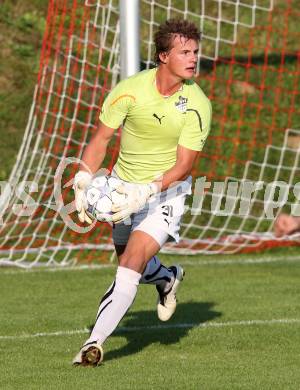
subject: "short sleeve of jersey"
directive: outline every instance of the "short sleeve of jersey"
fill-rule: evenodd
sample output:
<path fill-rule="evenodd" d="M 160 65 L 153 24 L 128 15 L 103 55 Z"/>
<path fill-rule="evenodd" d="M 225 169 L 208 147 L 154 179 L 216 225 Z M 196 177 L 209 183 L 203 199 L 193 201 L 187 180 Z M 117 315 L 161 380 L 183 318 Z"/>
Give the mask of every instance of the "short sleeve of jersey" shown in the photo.
<path fill-rule="evenodd" d="M 201 151 L 204 145 L 210 130 L 212 113 L 211 103 L 207 97 L 203 95 L 198 101 L 194 99 L 194 100 L 188 107 L 185 114 L 186 116 L 186 120 L 179 139 L 178 144 L 189 149 L 197 151 Z"/>
<path fill-rule="evenodd" d="M 120 82 L 109 94 L 106 98 L 102 106 L 99 118 L 105 125 L 111 128 L 115 129 L 119 128 L 125 119 L 136 99 L 134 95 L 130 91 L 128 79 Z"/>

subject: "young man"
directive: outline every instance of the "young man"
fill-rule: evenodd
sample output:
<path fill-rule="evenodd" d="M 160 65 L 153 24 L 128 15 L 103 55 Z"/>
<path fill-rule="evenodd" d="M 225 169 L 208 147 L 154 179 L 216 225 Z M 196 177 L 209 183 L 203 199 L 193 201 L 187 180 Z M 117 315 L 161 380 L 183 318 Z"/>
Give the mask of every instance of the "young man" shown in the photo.
<path fill-rule="evenodd" d="M 178 232 L 186 195 L 191 193 L 191 180 L 190 173 L 198 153 L 202 148 L 210 129 L 211 115 L 211 104 L 197 84 L 191 80 L 196 70 L 200 33 L 194 24 L 181 20 L 169 20 L 160 26 L 155 38 L 157 68 L 141 72 L 120 82 L 111 92 L 105 101 L 101 111 L 99 129 L 85 149 L 83 156 L 83 161 L 93 174 L 98 170 L 104 159 L 108 144 L 115 130 L 123 123 L 120 152 L 112 174 L 120 179 L 124 185 L 120 191 L 127 193 L 127 201 L 124 206 L 114 205 L 113 224 L 113 239 L 119 263 L 114 281 L 101 300 L 94 327 L 90 336 L 73 360 L 73 364 L 90 365 L 97 365 L 101 363 L 103 356 L 102 344 L 113 331 L 134 301 L 139 283 L 155 284 L 159 295 L 157 308 L 159 320 L 166 321 L 171 317 L 176 307 L 176 292 L 184 273 L 180 266 L 164 267 L 156 255 L 167 240 L 179 240 Z M 85 189 L 93 177 L 82 165 L 81 170 L 76 174 L 74 185 L 76 206 L 81 221 L 91 222 L 85 211 L 83 199 Z M 166 190 L 171 187 L 170 195 Z"/>

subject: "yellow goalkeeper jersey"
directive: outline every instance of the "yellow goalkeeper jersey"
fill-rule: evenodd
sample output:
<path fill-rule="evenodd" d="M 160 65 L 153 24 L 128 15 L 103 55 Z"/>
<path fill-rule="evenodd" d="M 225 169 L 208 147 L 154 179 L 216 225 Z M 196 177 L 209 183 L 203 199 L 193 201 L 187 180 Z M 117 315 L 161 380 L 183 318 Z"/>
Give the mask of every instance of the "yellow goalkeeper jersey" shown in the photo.
<path fill-rule="evenodd" d="M 115 169 L 120 178 L 127 181 L 137 183 L 149 183 L 173 166 L 176 161 L 176 151 L 178 145 L 197 151 L 201 151 L 209 132 L 211 120 L 211 105 L 209 100 L 198 85 L 192 80 L 185 81 L 181 89 L 169 97 L 162 96 L 157 89 L 155 79 L 157 68 L 141 72 L 120 82 L 110 93 L 105 100 L 101 110 L 100 121 L 110 128 L 118 128 L 123 124 L 119 154 Z"/>

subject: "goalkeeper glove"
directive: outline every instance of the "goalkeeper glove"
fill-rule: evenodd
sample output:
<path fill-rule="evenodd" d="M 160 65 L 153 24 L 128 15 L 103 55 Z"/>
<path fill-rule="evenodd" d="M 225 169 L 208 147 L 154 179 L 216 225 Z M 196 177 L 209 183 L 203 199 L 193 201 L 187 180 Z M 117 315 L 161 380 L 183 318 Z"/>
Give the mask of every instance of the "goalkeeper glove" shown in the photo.
<path fill-rule="evenodd" d="M 85 191 L 91 182 L 92 178 L 92 175 L 86 171 L 79 170 L 76 174 L 74 178 L 73 191 L 74 189 L 75 195 L 75 204 L 78 215 L 79 220 L 83 223 L 86 222 L 90 225 L 93 221 L 92 220 L 86 213 L 88 206 L 85 194 Z"/>
<path fill-rule="evenodd" d="M 113 214 L 112 218 L 112 222 L 116 223 L 120 223 L 127 219 L 130 215 L 137 212 L 143 208 L 151 196 L 158 193 L 159 189 L 158 185 L 154 183 L 148 184 L 135 184 L 134 186 L 127 188 L 123 185 L 119 186 L 116 190 L 119 194 L 123 194 L 126 196 L 126 200 L 120 204 L 113 204 L 112 209 Z"/>

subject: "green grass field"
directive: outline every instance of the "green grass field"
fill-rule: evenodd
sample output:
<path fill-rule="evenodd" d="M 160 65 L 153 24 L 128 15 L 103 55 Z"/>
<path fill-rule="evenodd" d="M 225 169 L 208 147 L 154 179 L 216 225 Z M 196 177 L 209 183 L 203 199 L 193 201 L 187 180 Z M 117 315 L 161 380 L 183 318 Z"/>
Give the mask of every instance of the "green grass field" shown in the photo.
<path fill-rule="evenodd" d="M 141 286 L 134 304 L 123 320 L 118 331 L 106 342 L 104 365 L 96 368 L 72 367 L 71 360 L 81 344 L 87 336 L 86 330 L 93 322 L 99 299 L 113 278 L 115 267 L 111 266 L 95 269 L 22 271 L 8 268 L 0 270 L 1 297 L 0 342 L 1 350 L 0 389 L 167 389 L 300 389 L 300 383 L 300 283 L 300 258 L 295 250 L 259 255 L 200 257 L 175 259 L 185 265 L 186 277 L 179 293 L 179 304 L 173 319 L 165 324 L 158 321 L 155 310 L 156 294 L 153 286 Z M 174 258 L 161 256 L 166 263 L 171 264 Z"/>

